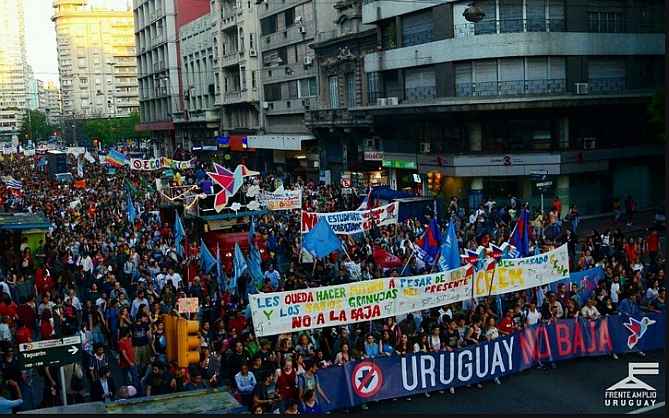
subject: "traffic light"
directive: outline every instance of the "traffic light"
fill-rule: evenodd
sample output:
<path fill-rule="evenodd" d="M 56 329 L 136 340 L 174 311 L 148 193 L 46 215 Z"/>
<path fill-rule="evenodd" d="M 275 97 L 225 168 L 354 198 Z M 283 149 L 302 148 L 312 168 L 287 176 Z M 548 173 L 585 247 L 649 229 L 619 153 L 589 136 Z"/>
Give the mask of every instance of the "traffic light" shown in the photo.
<path fill-rule="evenodd" d="M 435 171 L 434 174 L 433 179 L 434 183 L 434 187 L 432 190 L 434 194 L 438 194 L 442 191 L 441 190 L 443 175 L 442 173 Z"/>
<path fill-rule="evenodd" d="M 200 360 L 200 339 L 197 334 L 199 330 L 199 322 L 196 320 L 190 320 L 183 318 L 178 318 L 176 321 L 177 357 L 177 365 L 180 367 L 187 367 L 191 364 L 197 364 Z"/>
<path fill-rule="evenodd" d="M 177 362 L 177 344 L 178 342 L 176 334 L 177 324 L 176 326 L 177 317 L 173 315 L 169 314 L 163 314 L 162 317 L 165 329 L 166 347 L 166 351 L 167 359 L 173 362 Z"/>
<path fill-rule="evenodd" d="M 433 171 L 431 171 L 426 174 L 427 178 L 427 182 L 428 188 L 430 191 L 433 191 L 434 185 L 434 176 L 435 172 Z"/>

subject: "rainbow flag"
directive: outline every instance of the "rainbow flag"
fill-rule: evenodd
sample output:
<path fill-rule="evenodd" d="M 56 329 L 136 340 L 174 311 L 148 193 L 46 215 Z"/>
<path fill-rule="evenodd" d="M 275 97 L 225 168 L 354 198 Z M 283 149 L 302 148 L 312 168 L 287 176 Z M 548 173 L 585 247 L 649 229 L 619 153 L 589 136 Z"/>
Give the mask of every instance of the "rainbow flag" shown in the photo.
<path fill-rule="evenodd" d="M 120 167 L 128 163 L 129 163 L 130 158 L 122 153 L 113 149 L 111 149 L 105 158 L 105 162 L 106 162 L 116 167 Z"/>

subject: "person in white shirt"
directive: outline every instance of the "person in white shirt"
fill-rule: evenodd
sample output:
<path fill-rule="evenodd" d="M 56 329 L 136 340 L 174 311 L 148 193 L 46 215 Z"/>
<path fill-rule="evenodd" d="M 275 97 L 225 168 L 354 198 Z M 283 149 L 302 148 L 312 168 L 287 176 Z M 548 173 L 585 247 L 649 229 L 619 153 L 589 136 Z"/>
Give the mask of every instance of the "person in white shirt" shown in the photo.
<path fill-rule="evenodd" d="M 530 302 L 528 308 L 525 313 L 525 326 L 531 326 L 537 324 L 541 320 L 542 316 L 541 311 L 537 310 L 537 306 L 535 302 Z"/>
<path fill-rule="evenodd" d="M 619 300 L 619 295 L 622 294 L 622 290 L 620 284 L 620 276 L 616 274 L 617 275 L 614 275 L 612 279 L 612 283 L 610 289 L 610 294 L 612 302 L 614 309 L 617 307 Z"/>
<path fill-rule="evenodd" d="M 175 287 L 179 288 L 183 280 L 179 273 L 175 272 L 173 268 L 171 266 L 168 270 L 168 274 L 165 277 L 165 281 L 172 279 L 172 283 Z"/>
<path fill-rule="evenodd" d="M 596 320 L 602 317 L 595 305 L 595 300 L 588 298 L 585 306 L 581 310 L 581 316 L 588 319 L 592 320 Z"/>

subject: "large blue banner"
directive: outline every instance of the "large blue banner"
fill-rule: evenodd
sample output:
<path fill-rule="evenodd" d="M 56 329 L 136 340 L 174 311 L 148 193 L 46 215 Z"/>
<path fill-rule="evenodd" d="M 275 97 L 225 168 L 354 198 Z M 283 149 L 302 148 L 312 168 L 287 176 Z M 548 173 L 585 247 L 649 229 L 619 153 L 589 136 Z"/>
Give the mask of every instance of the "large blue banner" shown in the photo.
<path fill-rule="evenodd" d="M 583 318 L 561 320 L 538 324 L 488 342 L 468 346 L 452 352 L 427 353 L 375 358 L 348 362 L 342 366 L 334 366 L 318 371 L 322 388 L 329 399 L 330 404 L 323 404 L 325 410 L 351 407 L 365 402 L 414 395 L 426 392 L 473 384 L 516 373 L 542 363 L 582 357 L 651 350 L 665 347 L 665 314 L 648 313 L 639 317 L 611 316 L 594 321 Z"/>

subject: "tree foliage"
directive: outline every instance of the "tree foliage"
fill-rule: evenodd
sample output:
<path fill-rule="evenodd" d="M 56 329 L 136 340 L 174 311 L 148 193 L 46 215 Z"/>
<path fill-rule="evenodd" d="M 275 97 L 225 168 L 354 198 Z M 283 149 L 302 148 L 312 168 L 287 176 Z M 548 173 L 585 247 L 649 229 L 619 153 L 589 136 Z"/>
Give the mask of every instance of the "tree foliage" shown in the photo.
<path fill-rule="evenodd" d="M 58 125 L 52 125 L 48 124 L 46 115 L 36 110 L 26 109 L 22 120 L 21 129 L 19 133 L 19 137 L 22 142 L 26 142 L 29 139 L 35 142 L 42 140 L 46 140 L 53 135 L 53 132 L 58 132 Z"/>
<path fill-rule="evenodd" d="M 101 118 L 87 122 L 84 126 L 84 132 L 88 138 L 100 140 L 103 146 L 115 146 L 120 140 L 135 139 L 143 139 L 149 136 L 149 132 L 139 132 L 135 130 L 135 125 L 139 123 L 140 117 L 138 112 L 133 112 L 127 117 L 108 118 L 108 119 Z"/>
<path fill-rule="evenodd" d="M 656 89 L 656 90 L 649 104 L 646 109 L 647 117 L 648 117 L 647 122 L 651 133 L 656 136 L 660 141 L 665 142 L 665 88 L 661 86 Z"/>

